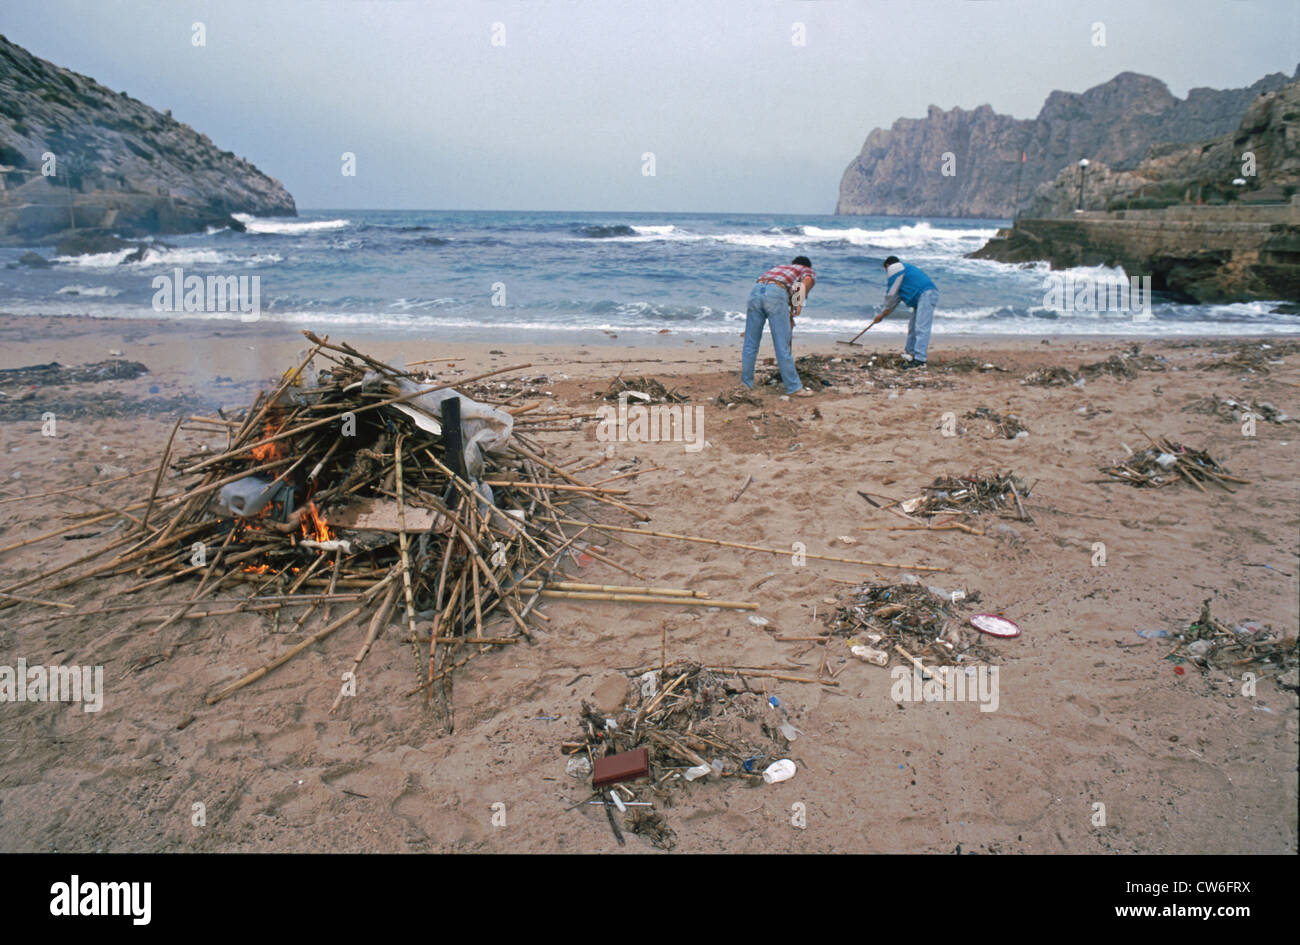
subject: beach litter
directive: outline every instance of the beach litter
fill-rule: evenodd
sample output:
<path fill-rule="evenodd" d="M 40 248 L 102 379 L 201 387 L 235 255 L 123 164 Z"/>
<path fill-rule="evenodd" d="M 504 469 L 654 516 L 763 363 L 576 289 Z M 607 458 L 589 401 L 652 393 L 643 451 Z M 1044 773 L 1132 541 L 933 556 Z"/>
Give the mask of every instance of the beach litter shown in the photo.
<path fill-rule="evenodd" d="M 963 415 L 963 419 L 980 419 L 988 421 L 992 428 L 993 432 L 1006 439 L 1015 439 L 1023 434 L 1027 434 L 1028 430 L 1018 415 L 1011 413 L 1004 415 L 986 406 L 981 406 Z"/>
<path fill-rule="evenodd" d="M 772 783 L 768 771 L 783 772 L 794 764 L 783 758 L 790 742 L 781 729 L 789 724 L 783 709 L 775 713 L 763 693 L 750 687 L 748 676 L 765 674 L 741 669 L 707 667 L 692 661 L 678 661 L 644 673 L 629 673 L 644 684 L 629 689 L 626 706 L 608 716 L 583 701 L 577 737 L 560 744 L 569 766 L 585 770 L 575 757 L 591 762 L 593 794 L 570 806 L 575 809 L 598 797 L 616 797 L 627 811 L 605 805 L 610 825 L 617 838 L 623 827 L 648 839 L 656 848 L 671 849 L 677 844 L 676 835 L 659 809 L 673 806 L 679 791 L 695 792 L 716 782 L 744 783 L 750 786 Z M 622 823 L 613 816 L 616 809 L 622 816 Z"/>
<path fill-rule="evenodd" d="M 1216 668 L 1237 676 L 1245 666 L 1258 673 L 1277 677 L 1280 684 L 1296 689 L 1296 668 L 1300 663 L 1300 649 L 1295 635 L 1287 636 L 1271 627 L 1248 621 L 1231 627 L 1212 616 L 1210 599 L 1206 599 L 1198 616 L 1180 633 L 1176 634 L 1179 644 L 1167 656 L 1180 657 L 1204 670 Z"/>
<path fill-rule="evenodd" d="M 645 395 L 636 399 L 644 403 L 686 403 L 689 397 L 665 386 L 660 380 L 649 377 L 624 378 L 620 376 L 612 380 L 602 397 L 605 401 L 618 401 L 621 395 Z"/>
<path fill-rule="evenodd" d="M 1163 487 L 1182 481 L 1188 482 L 1203 492 L 1207 491 L 1202 483 L 1211 483 L 1229 492 L 1235 492 L 1227 483 L 1250 484 L 1249 480 L 1236 477 L 1205 452 L 1164 438 L 1152 441 L 1152 445 L 1110 465 L 1101 467 L 1101 472 L 1112 478 L 1104 480 L 1092 480 L 1098 483 L 1124 482 L 1138 487 Z"/>
<path fill-rule="evenodd" d="M 982 643 L 979 635 L 963 631 L 957 618 L 966 605 L 980 601 L 979 592 L 955 593 L 939 587 L 927 586 L 916 580 L 891 584 L 868 582 L 851 588 L 838 599 L 837 605 L 822 618 L 833 637 L 844 638 L 852 654 L 863 661 L 884 667 L 898 661 L 913 666 L 919 658 L 937 665 L 952 665 L 970 660 L 993 661 L 998 655 Z"/>
<path fill-rule="evenodd" d="M 1183 412 L 1190 412 L 1214 416 L 1222 420 L 1239 422 L 1244 420 L 1249 416 L 1257 420 L 1279 424 L 1289 422 L 1300 422 L 1300 418 L 1293 418 L 1277 409 L 1274 405 L 1266 401 L 1242 400 L 1212 394 L 1193 401 L 1182 408 Z"/>
<path fill-rule="evenodd" d="M 1014 511 L 1020 521 L 1033 521 L 1023 507 L 1023 500 L 1031 495 L 1030 488 L 1012 471 L 1000 474 L 982 474 L 972 473 L 958 477 L 940 476 L 922 490 L 921 494 L 898 503 L 898 508 L 907 515 L 928 517 L 931 521 L 940 516 L 954 515 L 967 519 L 989 513 Z"/>

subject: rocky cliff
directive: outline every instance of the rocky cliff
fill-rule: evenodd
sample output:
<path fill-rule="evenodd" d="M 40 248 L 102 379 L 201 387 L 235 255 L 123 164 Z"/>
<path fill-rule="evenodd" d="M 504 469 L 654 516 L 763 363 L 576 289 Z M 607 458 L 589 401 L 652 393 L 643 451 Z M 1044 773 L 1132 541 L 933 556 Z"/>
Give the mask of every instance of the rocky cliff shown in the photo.
<path fill-rule="evenodd" d="M 1077 212 L 1080 182 L 1078 168 L 1068 168 L 1037 190 L 1028 212 L 971 257 L 1008 262 L 1046 261 L 1054 268 L 1100 265 L 1120 266 L 1131 276 L 1151 275 L 1153 287 L 1200 303 L 1261 299 L 1300 300 L 1300 80 L 1252 100 L 1234 131 L 1191 145 L 1153 148 L 1147 158 L 1130 170 L 1117 171 L 1103 164 L 1090 165 L 1083 180 L 1084 212 Z"/>
<path fill-rule="evenodd" d="M 932 105 L 925 119 L 898 119 L 890 129 L 874 129 L 842 177 L 836 214 L 881 214 L 938 216 L 1014 216 L 1018 174 L 1021 208 L 1041 185 L 1084 156 L 1118 172 L 1135 168 L 1157 145 L 1184 144 L 1223 135 L 1236 128 L 1246 107 L 1260 94 L 1274 91 L 1292 80 L 1279 72 L 1262 78 L 1248 88 L 1228 90 L 1192 89 L 1185 100 L 1174 96 L 1161 80 L 1124 72 L 1108 82 L 1081 93 L 1051 92 L 1036 118 L 1024 121 L 996 113 L 987 104 L 970 111 L 956 108 L 946 112 Z M 951 152 L 950 174 L 945 176 L 944 155 Z M 1028 158 L 1021 168 L 1021 152 Z"/>
<path fill-rule="evenodd" d="M 1043 218 L 1070 215 L 1079 205 L 1081 183 L 1084 210 L 1152 209 L 1183 204 L 1217 205 L 1283 203 L 1300 189 L 1300 79 L 1256 98 L 1245 107 L 1237 127 L 1225 134 L 1189 145 L 1159 145 L 1151 147 L 1146 158 L 1130 170 L 1118 170 L 1101 162 L 1093 162 L 1082 176 L 1077 166 L 1066 167 L 1052 180 L 1040 186 L 1023 210 L 1024 217 Z"/>
<path fill-rule="evenodd" d="M 122 93 L 116 94 L 93 80 L 35 57 L 0 35 L 0 239 L 10 243 L 43 241 L 72 229 L 112 230 L 127 236 L 193 231 L 211 225 L 236 225 L 230 214 L 296 215 L 295 202 L 282 185 L 233 153 L 219 149 L 208 137 Z"/>

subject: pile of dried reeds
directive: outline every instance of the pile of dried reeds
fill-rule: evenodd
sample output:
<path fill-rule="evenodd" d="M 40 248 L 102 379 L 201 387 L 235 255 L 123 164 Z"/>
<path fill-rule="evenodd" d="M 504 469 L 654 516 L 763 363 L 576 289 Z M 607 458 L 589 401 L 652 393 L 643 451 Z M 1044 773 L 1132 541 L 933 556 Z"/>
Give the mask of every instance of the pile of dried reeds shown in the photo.
<path fill-rule="evenodd" d="M 977 632 L 954 620 L 960 609 L 980 599 L 977 591 L 952 599 L 955 594 L 917 582 L 892 584 L 868 582 L 851 588 L 824 620 L 832 635 L 847 638 L 850 646 L 868 648 L 860 657 L 881 666 L 899 661 L 916 666 L 919 659 L 933 665 L 950 665 L 973 660 L 992 661 L 997 655 L 980 643 Z"/>
<path fill-rule="evenodd" d="M 1152 441 L 1152 445 L 1129 456 L 1124 460 L 1100 469 L 1112 479 L 1097 481 L 1102 483 L 1122 482 L 1141 487 L 1164 487 L 1180 481 L 1187 481 L 1203 492 L 1207 491 L 1202 483 L 1212 483 L 1230 492 L 1235 491 L 1227 483 L 1249 484 L 1249 481 L 1233 476 L 1206 452 L 1164 438 Z"/>
<path fill-rule="evenodd" d="M 572 759 L 586 758 L 586 764 L 569 766 L 574 775 L 587 779 L 597 758 L 643 748 L 649 752 L 650 777 L 597 790 L 575 806 L 604 805 L 616 837 L 623 842 L 619 823 L 661 848 L 672 849 L 676 836 L 656 806 L 671 806 L 673 789 L 726 779 L 761 783 L 764 769 L 782 756 L 798 732 L 786 718 L 784 708 L 773 707 L 764 693 L 754 690 L 740 671 L 711 668 L 685 660 L 644 672 L 635 679 L 622 708 L 608 717 L 583 701 L 577 738 L 562 743 L 562 752 Z"/>
<path fill-rule="evenodd" d="M 543 584 L 587 528 L 580 514 L 585 502 L 603 503 L 644 520 L 648 517 L 615 498 L 627 490 L 585 482 L 546 459 L 527 433 L 553 419 L 528 420 L 529 404 L 511 411 L 461 395 L 448 384 L 379 362 L 352 348 L 306 333 L 313 346 L 271 391 L 264 391 L 243 414 L 181 418 L 173 429 L 145 499 L 70 527 L 126 516 L 133 532 L 80 562 L 113 550 L 115 557 L 85 573 L 47 587 L 46 592 L 93 577 L 132 576 L 134 581 L 98 612 L 151 608 L 131 596 L 189 581 L 194 587 L 179 599 L 160 602 L 172 612 L 147 619 L 150 634 L 198 617 L 265 612 L 310 635 L 273 660 L 206 696 L 209 704 L 219 702 L 345 626 L 368 628 L 350 668 L 355 673 L 392 615 L 401 614 L 409 632 L 416 692 L 439 702 L 450 730 L 449 677 L 454 670 L 481 652 L 528 637 Z M 225 442 L 184 455 L 173 455 L 181 427 Z M 211 607 L 216 595 L 245 589 L 234 608 Z M 460 379 L 461 388 L 487 377 L 527 368 L 526 363 Z M 70 566 L 65 565 L 20 583 L 29 586 Z M 67 533 L 66 527 L 0 551 Z M 12 585 L 0 606 L 21 602 Z"/>

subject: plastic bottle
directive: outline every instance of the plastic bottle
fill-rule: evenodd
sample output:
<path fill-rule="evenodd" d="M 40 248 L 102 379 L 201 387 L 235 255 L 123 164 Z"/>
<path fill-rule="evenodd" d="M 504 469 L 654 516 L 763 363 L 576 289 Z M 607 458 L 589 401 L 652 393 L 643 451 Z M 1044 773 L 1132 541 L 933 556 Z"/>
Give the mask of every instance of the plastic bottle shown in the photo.
<path fill-rule="evenodd" d="M 769 766 L 763 773 L 763 778 L 766 783 L 777 783 L 788 780 L 793 777 L 797 769 L 793 761 L 786 759 L 782 759 Z"/>

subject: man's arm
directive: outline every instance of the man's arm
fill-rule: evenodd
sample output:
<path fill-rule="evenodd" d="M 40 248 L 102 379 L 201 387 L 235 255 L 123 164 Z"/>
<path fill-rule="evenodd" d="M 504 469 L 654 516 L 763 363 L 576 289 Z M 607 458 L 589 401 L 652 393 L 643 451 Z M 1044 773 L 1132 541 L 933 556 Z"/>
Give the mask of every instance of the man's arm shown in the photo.
<path fill-rule="evenodd" d="M 900 293 L 905 273 L 899 272 L 888 282 L 883 308 L 873 321 L 874 325 L 890 314 L 898 306 L 900 299 Z"/>
<path fill-rule="evenodd" d="M 791 315 L 792 325 L 794 320 L 800 314 L 808 293 L 816 282 L 812 276 L 805 276 L 794 288 L 791 294 Z"/>

